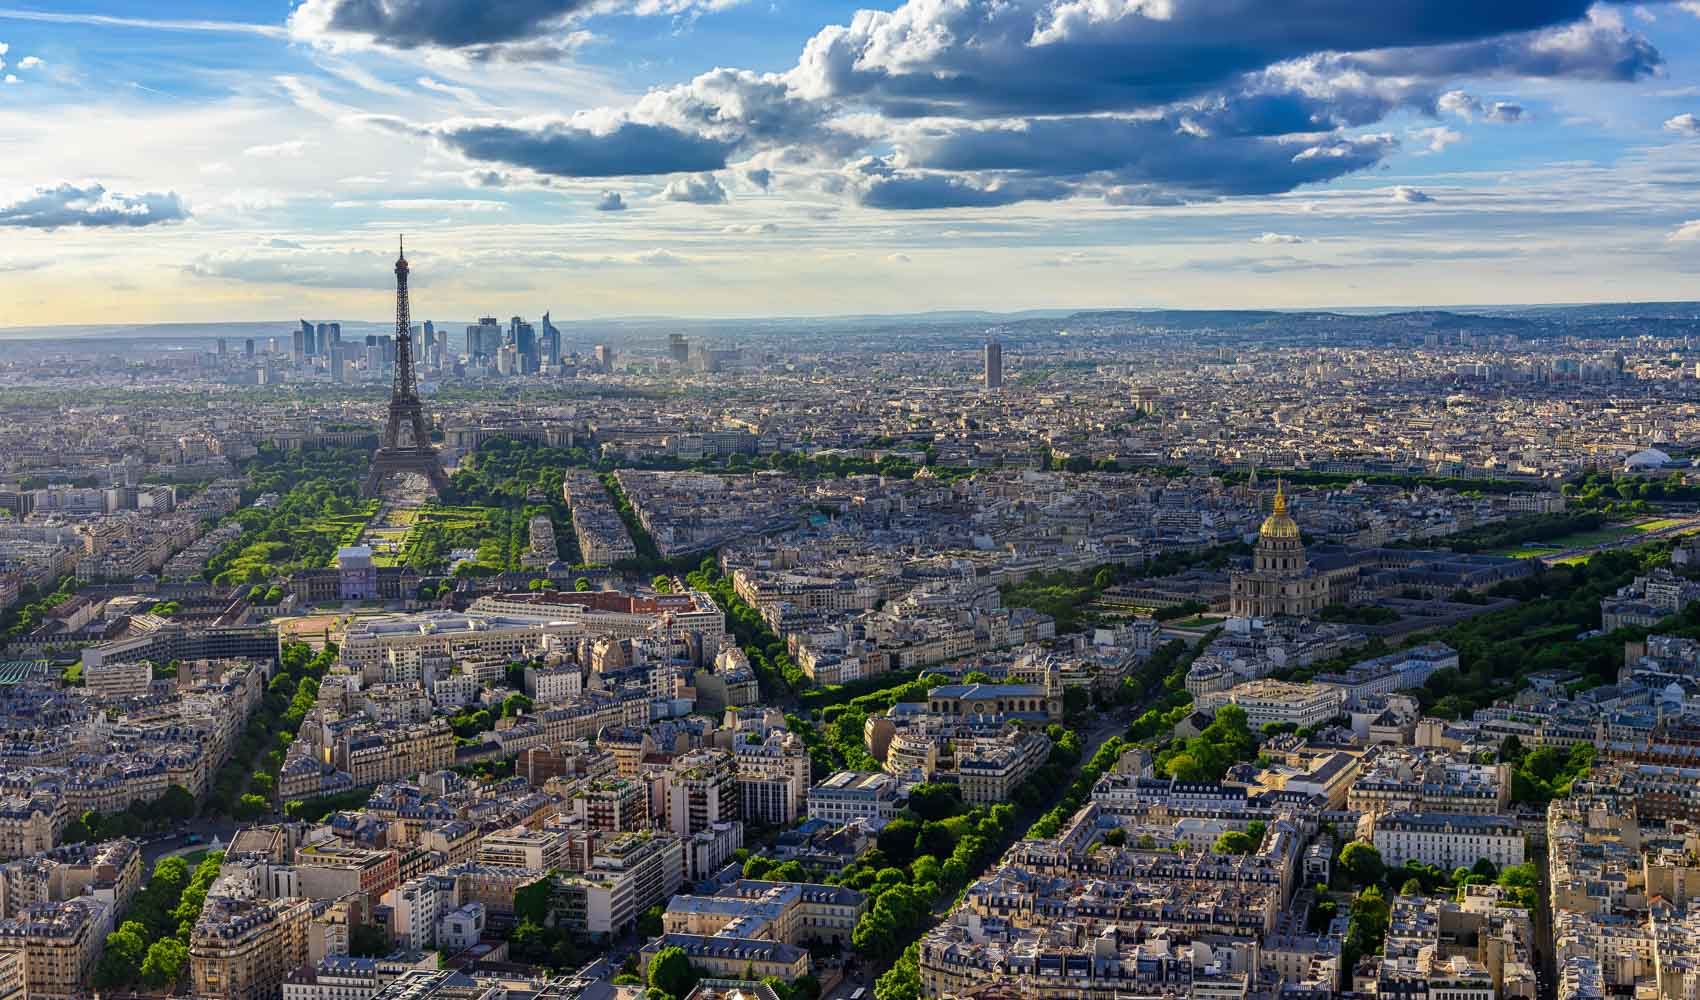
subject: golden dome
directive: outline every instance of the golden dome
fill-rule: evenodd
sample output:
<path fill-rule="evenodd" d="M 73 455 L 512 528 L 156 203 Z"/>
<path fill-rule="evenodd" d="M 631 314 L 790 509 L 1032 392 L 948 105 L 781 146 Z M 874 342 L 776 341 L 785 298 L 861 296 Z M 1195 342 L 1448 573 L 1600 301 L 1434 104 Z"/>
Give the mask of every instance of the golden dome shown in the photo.
<path fill-rule="evenodd" d="M 1300 537 L 1300 529 L 1294 520 L 1288 515 L 1283 484 L 1278 481 L 1272 512 L 1265 520 L 1260 529 L 1260 536 L 1264 538 L 1279 538 L 1284 539 Z"/>

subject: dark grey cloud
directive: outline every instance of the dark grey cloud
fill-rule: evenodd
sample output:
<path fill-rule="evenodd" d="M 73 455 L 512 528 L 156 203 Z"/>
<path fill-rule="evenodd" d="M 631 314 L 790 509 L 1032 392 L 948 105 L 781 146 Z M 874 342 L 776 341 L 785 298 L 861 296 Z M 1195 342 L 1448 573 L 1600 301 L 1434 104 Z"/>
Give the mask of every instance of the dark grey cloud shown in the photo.
<path fill-rule="evenodd" d="M 669 201 L 706 205 L 715 204 L 724 204 L 727 200 L 727 194 L 724 188 L 712 174 L 705 173 L 697 176 L 678 178 L 670 182 L 663 191 L 663 197 Z"/>
<path fill-rule="evenodd" d="M 763 190 L 767 190 L 772 182 L 773 175 L 771 170 L 766 168 L 756 168 L 743 171 L 744 178 L 757 187 Z"/>
<path fill-rule="evenodd" d="M 560 58 L 574 46 L 569 22 L 598 5 L 595 0 L 304 0 L 289 16 L 291 35 L 305 41 L 335 45 L 356 42 L 399 50 L 430 49 L 454 50 L 475 59 L 538 60 Z"/>
<path fill-rule="evenodd" d="M 497 162 L 555 176 L 583 178 L 651 175 L 720 169 L 725 166 L 732 144 L 671 127 L 628 121 L 618 123 L 610 130 L 600 132 L 568 120 L 527 127 L 481 122 L 448 123 L 433 129 L 430 133 L 450 147 L 477 161 Z"/>
<path fill-rule="evenodd" d="M 1484 4 L 1461 0 L 1383 0 L 1372 5 L 1350 0 L 1183 0 L 1162 18 L 1128 7 L 1108 13 L 1098 0 L 949 4 L 911 1 L 891 13 L 862 11 L 849 25 L 825 28 L 808 43 L 795 75 L 800 88 L 813 96 L 864 99 L 891 115 L 1083 113 L 1165 103 L 1200 96 L 1274 64 L 1319 53 L 1446 46 L 1566 25 L 1586 15 L 1590 0 L 1509 0 Z"/>
<path fill-rule="evenodd" d="M 297 15 L 310 15 L 322 8 L 331 30 L 366 35 L 396 48 L 431 46 L 450 48 L 527 40 L 562 22 L 565 18 L 592 5 L 590 0 L 375 0 L 307 0 L 298 8 Z"/>
<path fill-rule="evenodd" d="M 996 207 L 1027 201 L 1054 201 L 1069 197 L 1073 192 L 1071 185 L 1048 179 L 1002 178 L 986 180 L 949 174 L 891 170 L 865 173 L 861 181 L 851 186 L 859 203 L 868 207 L 892 210 L 915 210 Z"/>
<path fill-rule="evenodd" d="M 1033 121 L 1017 126 L 969 128 L 929 135 L 907 146 L 912 165 L 937 170 L 966 172 L 1002 170 L 1054 176 L 1082 176 L 1103 172 L 1122 184 L 1149 185 L 1174 197 L 1187 192 L 1204 196 L 1282 193 L 1304 184 L 1326 181 L 1376 164 L 1397 146 L 1391 137 L 1378 135 L 1300 143 L 1273 138 L 1214 138 L 1181 132 L 1170 121 L 1083 117 Z"/>
<path fill-rule="evenodd" d="M 32 194 L 10 202 L 0 203 L 0 226 L 42 229 L 66 227 L 137 227 L 181 221 L 189 217 L 189 210 L 175 192 L 126 195 L 109 191 L 101 184 L 78 185 L 63 183 L 56 186 L 39 188 Z"/>
<path fill-rule="evenodd" d="M 628 207 L 622 195 L 618 192 L 612 190 L 603 192 L 594 205 L 595 210 L 605 212 L 612 212 L 623 211 Z"/>
<path fill-rule="evenodd" d="M 1525 115 L 1525 109 L 1519 104 L 1501 101 L 1495 102 L 1485 110 L 1484 115 L 1488 120 L 1503 123 L 1517 122 L 1523 119 Z"/>

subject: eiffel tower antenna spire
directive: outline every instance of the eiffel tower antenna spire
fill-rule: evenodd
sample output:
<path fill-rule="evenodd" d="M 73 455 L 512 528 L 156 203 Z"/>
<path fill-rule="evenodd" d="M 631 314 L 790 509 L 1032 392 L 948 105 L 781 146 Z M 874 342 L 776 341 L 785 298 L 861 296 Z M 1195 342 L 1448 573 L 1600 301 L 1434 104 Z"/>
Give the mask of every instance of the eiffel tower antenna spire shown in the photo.
<path fill-rule="evenodd" d="M 411 345 L 410 305 L 408 287 L 409 265 L 405 258 L 403 239 L 398 236 L 398 258 L 395 264 L 396 294 L 395 369 L 387 420 L 379 448 L 375 451 L 363 492 L 366 497 L 377 496 L 388 478 L 396 474 L 414 473 L 424 477 L 436 494 L 441 495 L 447 484 L 436 450 L 432 445 L 418 392 Z"/>

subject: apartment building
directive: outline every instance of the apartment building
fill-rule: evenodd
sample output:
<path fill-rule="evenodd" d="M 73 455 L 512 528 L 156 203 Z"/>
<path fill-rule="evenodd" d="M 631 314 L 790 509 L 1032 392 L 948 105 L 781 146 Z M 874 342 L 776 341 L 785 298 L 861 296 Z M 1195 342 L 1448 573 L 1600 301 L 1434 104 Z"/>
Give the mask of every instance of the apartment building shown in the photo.
<path fill-rule="evenodd" d="M 1375 815 L 1397 811 L 1424 813 L 1494 815 L 1506 812 L 1511 804 L 1511 767 L 1507 764 L 1476 764 L 1465 755 L 1417 748 L 1388 749 L 1368 761 L 1346 794 L 1347 807 L 1357 812 Z"/>
<path fill-rule="evenodd" d="M 608 778 L 587 784 L 573 791 L 569 800 L 571 814 L 581 820 L 592 829 L 611 832 L 621 832 L 647 829 L 650 825 L 649 796 L 645 786 L 636 781 L 622 778 Z"/>
<path fill-rule="evenodd" d="M 710 828 L 715 823 L 738 820 L 740 816 L 739 793 L 733 754 L 725 751 L 705 748 L 689 752 L 675 759 L 666 776 L 666 822 L 668 830 L 681 839 Z"/>
<path fill-rule="evenodd" d="M 65 798 L 46 789 L 29 792 L 0 796 L 0 858 L 15 858 L 26 857 L 48 851 L 58 842 L 59 836 L 72 817 Z"/>
<path fill-rule="evenodd" d="M 33 904 L 64 901 L 87 895 L 105 904 L 116 914 L 126 911 L 142 881 L 141 845 L 134 840 L 119 839 L 102 843 L 66 845 L 41 854 L 0 865 L 0 917 L 13 918 Z"/>
<path fill-rule="evenodd" d="M 583 675 L 575 663 L 558 667 L 542 667 L 528 666 L 524 672 L 524 682 L 527 694 L 537 703 L 546 705 L 565 703 L 577 697 L 583 689 Z"/>
<path fill-rule="evenodd" d="M 634 594 L 616 591 L 574 591 L 542 590 L 485 595 L 472 602 L 469 611 L 503 616 L 511 619 L 541 622 L 578 622 L 587 635 L 629 639 L 645 637 L 671 640 L 694 634 L 705 641 L 705 655 L 714 656 L 726 631 L 724 613 L 708 593 L 692 590 L 675 593 Z"/>
<path fill-rule="evenodd" d="M 738 733 L 733 749 L 742 819 L 780 826 L 789 826 L 804 810 L 810 783 L 811 760 L 800 737 L 790 732 L 775 731 L 764 738 L 753 732 Z"/>
<path fill-rule="evenodd" d="M 855 925 L 868 908 L 865 894 L 841 886 L 739 879 L 711 895 L 680 895 L 672 898 L 663 917 L 664 933 L 742 939 L 766 939 L 794 945 L 816 942 L 848 944 Z"/>
<path fill-rule="evenodd" d="M 653 958 L 664 948 L 677 947 L 684 951 L 692 966 L 714 976 L 739 977 L 750 975 L 763 979 L 773 976 L 789 983 L 811 971 L 810 953 L 805 949 L 775 941 L 676 934 L 663 934 L 643 946 L 639 953 L 640 970 L 646 977 Z"/>
<path fill-rule="evenodd" d="M 331 843 L 320 843 L 302 847 L 295 852 L 294 865 L 301 894 L 311 899 L 336 900 L 357 893 L 370 903 L 375 903 L 387 892 L 400 883 L 398 852 L 388 849 L 366 849 Z"/>
<path fill-rule="evenodd" d="M 447 720 L 438 716 L 424 723 L 358 727 L 338 736 L 332 748 L 332 763 L 351 776 L 355 786 L 364 787 L 410 778 L 417 774 L 444 769 L 454 764 L 454 738 Z"/>
<path fill-rule="evenodd" d="M 109 905 L 87 896 L 75 899 L 31 904 L 16 916 L 0 922 L 0 950 L 16 952 L 21 955 L 26 1000 L 73 1000 L 87 995 L 94 968 L 103 948 L 106 934 L 115 929 L 113 910 Z"/>
<path fill-rule="evenodd" d="M 566 867 L 571 836 L 567 831 L 556 829 L 531 830 L 524 827 L 515 827 L 486 834 L 480 843 L 477 858 L 480 865 L 546 871 Z"/>
<path fill-rule="evenodd" d="M 281 1000 L 283 983 L 289 972 L 309 962 L 308 928 L 313 916 L 313 901 L 290 897 L 264 900 L 209 896 L 190 938 L 189 959 L 194 995 L 202 1000 Z"/>
<path fill-rule="evenodd" d="M 891 775 L 880 772 L 839 771 L 810 789 L 807 796 L 807 814 L 809 818 L 823 820 L 838 826 L 862 819 L 876 827 L 891 819 L 899 808 L 898 783 Z"/>
<path fill-rule="evenodd" d="M 378 960 L 344 955 L 327 955 L 315 965 L 302 967 L 291 971 L 282 986 L 282 1000 L 368 1000 L 378 992 L 382 983 Z"/>
<path fill-rule="evenodd" d="M 616 933 L 629 926 L 650 907 L 673 896 L 685 879 L 685 861 L 680 838 L 659 834 L 625 834 L 602 846 L 585 872 L 557 877 L 557 891 L 562 902 L 558 912 L 566 925 L 588 933 Z"/>
<path fill-rule="evenodd" d="M 1525 861 L 1525 841 L 1523 831 L 1514 818 L 1501 815 L 1472 815 L 1402 812 L 1394 812 L 1364 821 L 1373 824 L 1372 842 L 1387 865 L 1396 866 L 1413 859 L 1449 871 L 1457 867 L 1473 865 L 1477 860 L 1485 858 L 1501 869 Z"/>
<path fill-rule="evenodd" d="M 1348 710 L 1357 710 L 1368 700 L 1395 692 L 1419 687 L 1438 670 L 1459 667 L 1458 651 L 1443 643 L 1430 642 L 1359 662 L 1340 672 L 1319 674 L 1314 678 L 1317 683 L 1340 688 L 1344 694 L 1344 707 Z"/>
<path fill-rule="evenodd" d="M 1048 760 L 1052 744 L 1047 737 L 1037 732 L 1013 730 L 995 736 L 959 741 L 956 745 L 955 776 L 965 802 L 976 804 L 991 804 L 1009 801 L 1015 790 Z"/>
<path fill-rule="evenodd" d="M 152 681 L 152 665 L 146 662 L 132 662 L 116 661 L 103 663 L 84 669 L 85 690 L 97 700 L 108 701 L 142 697 L 148 694 Z"/>
<path fill-rule="evenodd" d="M 438 920 L 455 907 L 456 879 L 452 876 L 440 873 L 427 873 L 411 879 L 387 893 L 382 902 L 389 908 L 391 933 L 397 947 L 422 950 L 435 946 Z"/>
<path fill-rule="evenodd" d="M 1254 732 L 1271 723 L 1291 724 L 1302 728 L 1322 725 L 1342 713 L 1345 696 L 1339 688 L 1320 684 L 1295 684 L 1267 678 L 1258 678 L 1235 686 L 1227 691 L 1207 694 L 1198 700 L 1198 707 L 1206 711 L 1213 711 L 1222 704 L 1235 704 L 1245 711 L 1248 725 Z"/>
<path fill-rule="evenodd" d="M 358 619 L 346 631 L 340 653 L 342 661 L 357 670 L 380 667 L 388 654 L 446 655 L 461 659 L 472 657 L 495 658 L 505 662 L 529 657 L 542 649 L 545 635 L 573 639 L 585 633 L 580 622 L 529 620 L 496 615 L 433 612 Z"/>

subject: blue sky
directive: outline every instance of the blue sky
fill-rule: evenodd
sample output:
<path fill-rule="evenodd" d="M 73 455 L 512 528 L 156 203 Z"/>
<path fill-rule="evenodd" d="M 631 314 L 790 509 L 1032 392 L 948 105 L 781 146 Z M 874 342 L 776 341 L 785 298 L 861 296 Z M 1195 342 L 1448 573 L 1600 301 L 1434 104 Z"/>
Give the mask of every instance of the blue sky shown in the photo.
<path fill-rule="evenodd" d="M 394 235 L 410 233 L 418 316 L 780 315 L 1042 307 L 1339 306 L 1689 299 L 1700 263 L 1700 2 L 1592 4 L 1579 0 L 917 0 L 871 8 L 818 0 L 314 0 L 263 2 L 80 2 L 11 6 L 0 0 L 0 138 L 0 286 L 12 324 L 383 316 Z"/>

